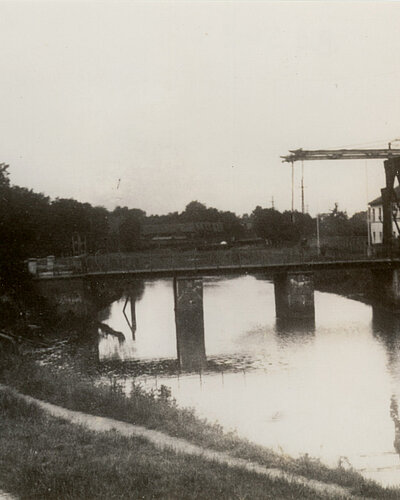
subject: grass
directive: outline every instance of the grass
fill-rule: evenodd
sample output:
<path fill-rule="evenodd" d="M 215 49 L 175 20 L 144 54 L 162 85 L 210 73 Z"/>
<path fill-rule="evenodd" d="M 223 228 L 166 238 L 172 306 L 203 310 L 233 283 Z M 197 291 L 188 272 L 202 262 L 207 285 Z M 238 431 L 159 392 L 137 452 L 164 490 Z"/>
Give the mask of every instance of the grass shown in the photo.
<path fill-rule="evenodd" d="M 26 403 L 7 392 L 1 392 L 0 397 L 0 486 L 22 499 L 154 499 L 264 499 L 293 498 L 312 499 L 320 497 L 305 487 L 278 480 L 272 480 L 253 473 L 206 461 L 198 457 L 188 457 L 169 451 L 160 451 L 142 439 L 121 437 L 114 432 L 96 433 L 48 416 L 34 405 Z"/>
<path fill-rule="evenodd" d="M 0 358 L 0 379 L 5 383 L 13 386 L 23 393 L 72 409 L 96 415 L 105 416 L 163 431 L 172 436 L 180 437 L 205 447 L 227 452 L 233 456 L 248 459 L 270 467 L 278 467 L 287 471 L 322 481 L 335 483 L 349 488 L 358 496 L 374 498 L 400 498 L 399 490 L 385 489 L 372 482 L 365 480 L 358 474 L 341 468 L 331 469 L 324 466 L 318 461 L 306 456 L 297 460 L 278 454 L 239 438 L 233 433 L 225 434 L 219 425 L 213 425 L 197 418 L 192 410 L 178 408 L 167 389 L 163 387 L 156 393 L 146 393 L 138 386 L 134 386 L 131 397 L 125 397 L 118 384 L 95 385 L 95 381 L 76 371 L 55 369 L 49 366 L 40 366 L 27 358 L 10 355 Z M 284 498 L 306 498 L 293 496 Z"/>

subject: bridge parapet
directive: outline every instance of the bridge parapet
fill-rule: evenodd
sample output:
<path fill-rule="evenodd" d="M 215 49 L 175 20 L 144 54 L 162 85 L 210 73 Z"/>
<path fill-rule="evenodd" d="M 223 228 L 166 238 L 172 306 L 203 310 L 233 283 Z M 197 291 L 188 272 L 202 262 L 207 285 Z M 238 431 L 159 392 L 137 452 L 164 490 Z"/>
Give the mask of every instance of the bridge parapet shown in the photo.
<path fill-rule="evenodd" d="M 35 266 L 30 258 L 28 264 L 30 271 L 38 277 L 65 276 L 100 273 L 131 272 L 172 271 L 177 269 L 184 270 L 218 269 L 226 268 L 245 269 L 252 266 L 269 266 L 291 264 L 312 264 L 318 262 L 354 261 L 360 259 L 373 261 L 378 257 L 363 251 L 352 251 L 340 249 L 331 249 L 323 255 L 319 254 L 317 249 L 307 249 L 296 247 L 291 248 L 223 249 L 211 251 L 159 252 L 138 252 L 126 254 L 109 254 L 63 258 L 57 258 L 49 265 L 48 259 L 37 259 Z"/>

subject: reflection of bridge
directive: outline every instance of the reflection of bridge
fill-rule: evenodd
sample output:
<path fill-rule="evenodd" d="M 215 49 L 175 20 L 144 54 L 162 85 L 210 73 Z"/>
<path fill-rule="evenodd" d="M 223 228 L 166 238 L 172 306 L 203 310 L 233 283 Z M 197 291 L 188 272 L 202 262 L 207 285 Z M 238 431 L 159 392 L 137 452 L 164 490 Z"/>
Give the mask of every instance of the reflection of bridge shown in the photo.
<path fill-rule="evenodd" d="M 36 268 L 30 263 L 30 271 L 36 271 L 37 277 L 36 282 L 41 294 L 54 303 L 60 312 L 72 311 L 76 314 L 87 314 L 88 304 L 91 296 L 95 295 L 99 287 L 109 282 L 164 278 L 173 278 L 177 335 L 178 357 L 183 367 L 203 366 L 205 359 L 203 306 L 203 277 L 212 276 L 253 274 L 270 277 L 274 280 L 276 313 L 277 318 L 297 320 L 314 318 L 314 286 L 313 273 L 319 271 L 353 269 L 370 269 L 373 275 L 375 291 L 379 297 L 394 306 L 400 308 L 400 257 L 382 258 L 361 256 L 357 254 L 348 254 L 346 258 L 337 254 L 320 258 L 308 252 L 300 252 L 297 248 L 297 252 L 275 253 L 265 251 L 255 252 L 235 252 L 223 251 L 204 254 L 200 252 L 191 252 L 175 255 L 115 255 L 55 261 L 51 259 L 47 264 L 45 269 Z M 133 299 L 131 304 L 132 310 L 135 308 Z"/>

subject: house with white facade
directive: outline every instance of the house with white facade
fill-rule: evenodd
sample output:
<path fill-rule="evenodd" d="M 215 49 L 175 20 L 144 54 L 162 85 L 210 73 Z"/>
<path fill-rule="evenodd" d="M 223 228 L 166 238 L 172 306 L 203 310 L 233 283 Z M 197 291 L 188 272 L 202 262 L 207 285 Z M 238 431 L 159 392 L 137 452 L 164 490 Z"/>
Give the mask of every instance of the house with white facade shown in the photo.
<path fill-rule="evenodd" d="M 383 204 L 381 196 L 371 201 L 368 205 L 368 210 L 369 232 L 370 244 L 374 245 L 378 244 L 382 244 L 383 234 Z M 397 207 L 395 203 L 393 203 L 392 210 L 392 214 L 394 214 L 396 218 L 397 224 L 400 228 L 400 212 Z M 392 233 L 395 238 L 399 237 L 399 232 L 394 219 L 392 221 Z M 396 195 L 400 201 L 400 186 L 396 186 L 395 189 Z"/>

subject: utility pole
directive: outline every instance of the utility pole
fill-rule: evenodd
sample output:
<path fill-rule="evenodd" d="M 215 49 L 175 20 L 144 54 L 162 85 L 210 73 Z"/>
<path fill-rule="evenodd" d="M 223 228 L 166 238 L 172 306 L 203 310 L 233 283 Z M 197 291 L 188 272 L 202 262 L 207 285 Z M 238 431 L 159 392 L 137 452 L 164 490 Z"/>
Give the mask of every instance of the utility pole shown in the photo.
<path fill-rule="evenodd" d="M 272 195 L 271 202 L 271 207 L 273 211 L 275 209 L 274 202 L 274 198 Z"/>
<path fill-rule="evenodd" d="M 316 217 L 317 227 L 317 254 L 319 257 L 320 253 L 320 234 L 319 219 L 319 215 L 318 212 Z"/>
<path fill-rule="evenodd" d="M 291 202 L 291 208 L 292 214 L 294 211 L 294 163 L 292 160 L 291 164 L 292 168 L 291 172 L 292 184 Z"/>
<path fill-rule="evenodd" d="M 294 161 L 291 162 L 292 168 L 292 173 L 291 171 L 292 179 L 292 185 L 291 202 L 291 214 L 292 224 L 294 221 Z"/>
<path fill-rule="evenodd" d="M 368 251 L 367 249 L 368 256 L 370 252 L 371 241 L 371 237 L 370 216 L 370 207 L 368 206 L 369 200 L 368 178 L 368 169 L 367 162 L 365 159 L 365 174 L 366 194 L 366 198 L 367 208 L 366 212 L 367 234 L 367 239 L 368 237 L 367 245 Z M 389 149 L 391 148 L 391 144 L 389 142 Z"/>
<path fill-rule="evenodd" d="M 301 175 L 302 173 L 301 182 L 301 202 L 302 212 L 304 215 L 305 211 L 305 207 L 304 192 L 304 163 L 302 159 L 301 166 Z"/>

